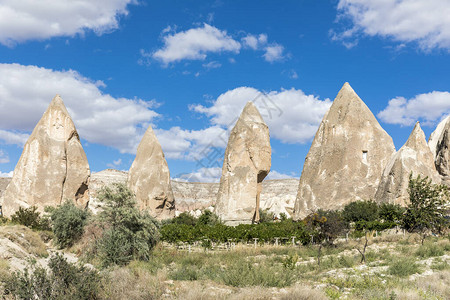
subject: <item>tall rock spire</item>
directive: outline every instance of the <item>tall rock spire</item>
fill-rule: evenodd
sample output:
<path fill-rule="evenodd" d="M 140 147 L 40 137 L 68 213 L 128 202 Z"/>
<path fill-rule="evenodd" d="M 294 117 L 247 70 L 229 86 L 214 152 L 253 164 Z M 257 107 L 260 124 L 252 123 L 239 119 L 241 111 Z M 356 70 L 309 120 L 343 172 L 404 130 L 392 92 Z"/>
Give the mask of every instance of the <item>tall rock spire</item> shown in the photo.
<path fill-rule="evenodd" d="M 269 172 L 271 165 L 271 152 L 269 130 L 258 110 L 252 102 L 248 102 L 244 108 L 239 118 L 231 132 L 225 154 L 217 200 L 215 208 L 215 212 L 222 220 L 225 224 L 232 225 L 255 222 L 259 221 L 259 207 L 260 195 L 262 188 L 262 182 Z"/>
<path fill-rule="evenodd" d="M 339 92 L 332 105 L 321 122 L 306 158 L 300 180 L 294 211 L 294 218 L 298 219 L 306 216 L 312 211 L 320 208 L 327 209 L 338 209 L 353 201 L 363 199 L 368 200 L 373 198 L 376 192 L 380 178 L 385 166 L 395 150 L 392 139 L 382 128 L 370 110 L 355 92 L 348 83 L 345 83 Z"/>
<path fill-rule="evenodd" d="M 128 187 L 135 193 L 139 209 L 144 210 L 148 210 L 151 215 L 159 219 L 173 217 L 175 213 L 175 204 L 172 189 L 170 182 L 170 172 L 163 152 L 159 142 L 150 125 L 142 138 L 138 147 L 136 155 L 128 174 Z"/>
<path fill-rule="evenodd" d="M 428 144 L 433 155 L 435 162 L 435 166 L 437 170 L 442 177 L 444 183 L 450 186 L 450 116 L 448 116 L 440 122 L 436 129 L 431 135 Z"/>
<path fill-rule="evenodd" d="M 39 211 L 43 211 L 45 206 L 57 206 L 67 199 L 73 200 L 80 207 L 87 207 L 89 199 L 88 188 L 90 176 L 89 165 L 74 124 L 60 96 L 56 95 L 34 129 L 25 145 L 21 156 L 15 168 L 12 180 L 3 194 L 3 214 L 8 217 L 21 207 L 37 206 Z"/>
<path fill-rule="evenodd" d="M 419 175 L 423 177 L 428 176 L 435 183 L 440 183 L 440 178 L 435 168 L 433 156 L 431 151 L 427 144 L 425 135 L 420 126 L 419 122 L 417 122 L 407 141 L 391 159 L 384 170 L 375 198 L 376 202 L 385 202 L 406 205 L 409 201 L 408 189 L 409 177 L 412 172 L 414 178 Z"/>

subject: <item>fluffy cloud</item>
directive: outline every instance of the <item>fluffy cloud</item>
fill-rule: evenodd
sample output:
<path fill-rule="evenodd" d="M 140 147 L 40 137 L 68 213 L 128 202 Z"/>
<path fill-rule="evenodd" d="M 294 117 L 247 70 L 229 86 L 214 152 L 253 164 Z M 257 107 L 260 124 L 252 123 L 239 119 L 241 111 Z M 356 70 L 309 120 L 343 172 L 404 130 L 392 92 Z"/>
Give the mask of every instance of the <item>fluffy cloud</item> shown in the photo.
<path fill-rule="evenodd" d="M 397 97 L 390 100 L 387 107 L 377 115 L 380 119 L 387 123 L 404 125 L 406 126 L 414 124 L 416 121 L 421 120 L 426 125 L 430 125 L 434 124 L 444 116 L 450 114 L 450 92 L 444 92 L 434 91 L 429 93 L 420 94 L 410 99 L 407 99 L 403 97 Z"/>
<path fill-rule="evenodd" d="M 0 177 L 12 177 L 13 175 L 13 171 L 7 172 L 9 173 L 4 173 L 0 171 Z"/>
<path fill-rule="evenodd" d="M 213 124 L 228 128 L 233 126 L 237 116 L 237 112 L 241 112 L 243 108 L 248 101 L 253 101 L 259 110 L 265 121 L 268 125 L 272 137 L 288 143 L 304 143 L 309 141 L 314 135 L 323 116 L 331 105 L 330 99 L 321 100 L 317 97 L 313 95 L 306 95 L 303 91 L 294 89 L 277 91 L 273 91 L 268 93 L 263 93 L 251 87 L 239 87 L 222 94 L 214 101 L 212 106 L 208 107 L 200 105 L 191 105 L 190 109 L 206 115 L 211 118 Z"/>
<path fill-rule="evenodd" d="M 290 175 L 278 172 L 272 169 L 265 179 L 266 180 L 283 179 L 294 179 L 296 178 Z"/>
<path fill-rule="evenodd" d="M 441 48 L 450 50 L 450 6 L 448 0 L 385 0 L 381 1 L 359 0 L 340 0 L 337 7 L 338 11 L 338 20 L 349 19 L 354 26 L 339 33 L 332 33 L 332 38 L 343 40 L 350 47 L 356 43 L 355 37 L 362 33 L 371 36 L 377 36 L 391 38 L 396 41 L 403 42 L 417 42 L 422 49 L 427 50 L 435 48 Z"/>
<path fill-rule="evenodd" d="M 152 120 L 159 116 L 156 112 L 150 109 L 158 105 L 155 101 L 146 101 L 139 99 L 115 98 L 108 94 L 104 94 L 99 87 L 104 86 L 103 82 L 94 82 L 74 71 L 59 71 L 33 66 L 25 66 L 17 64 L 0 64 L 0 117 L 0 139 L 7 143 L 16 144 L 23 144 L 27 137 L 43 114 L 55 94 L 60 93 L 73 119 L 81 137 L 87 141 L 117 148 L 122 152 L 134 153 L 143 134 Z"/>
<path fill-rule="evenodd" d="M 186 130 L 179 127 L 173 127 L 168 130 L 160 129 L 156 129 L 154 130 L 167 158 L 178 159 L 183 159 L 191 161 L 196 161 L 207 166 L 217 165 L 217 162 L 223 159 L 222 149 L 226 147 L 228 136 L 227 131 L 219 126 L 214 126 L 201 130 Z M 208 158 L 208 163 L 201 162 L 204 158 Z M 221 152 L 217 156 L 212 152 Z"/>
<path fill-rule="evenodd" d="M 86 30 L 91 30 L 99 34 L 118 28 L 118 17 L 128 14 L 127 5 L 136 3 L 136 0 L 79 0 L 75 1 L 69 0 L 3 0 L 0 4 L 0 43 L 10 46 L 18 42 L 35 39 L 41 40 L 61 36 L 72 36 L 76 34 L 83 34 Z"/>
<path fill-rule="evenodd" d="M 161 61 L 165 64 L 186 59 L 191 60 L 204 60 L 207 56 L 207 52 L 216 53 L 227 51 L 238 53 L 241 47 L 240 43 L 227 34 L 228 33 L 205 23 L 202 27 L 194 28 L 184 31 L 164 36 L 164 45 L 162 49 L 158 50 L 152 54 L 153 58 Z"/>
<path fill-rule="evenodd" d="M 239 41 L 226 32 L 208 24 L 203 24 L 203 27 L 192 28 L 188 30 L 179 32 L 175 32 L 176 27 L 169 26 L 162 31 L 163 39 L 164 44 L 162 48 L 153 52 L 148 52 L 142 49 L 140 51 L 141 57 L 138 62 L 141 64 L 149 64 L 152 59 L 160 61 L 165 65 L 183 60 L 205 60 L 210 53 L 215 53 L 230 52 L 235 54 L 239 53 L 242 47 L 253 50 L 262 50 L 264 59 L 269 62 L 281 61 L 285 58 L 283 46 L 276 43 L 269 44 L 267 34 L 262 34 L 256 35 L 248 34 Z M 222 65 L 217 62 L 213 61 L 202 65 L 207 69 L 216 68 Z M 230 61 L 234 60 L 230 57 Z"/>
<path fill-rule="evenodd" d="M 189 173 L 178 174 L 175 178 L 172 178 L 172 180 L 186 182 L 211 182 L 209 183 L 219 182 L 221 176 L 222 168 L 218 167 L 213 167 L 211 168 L 201 168 L 195 172 Z"/>

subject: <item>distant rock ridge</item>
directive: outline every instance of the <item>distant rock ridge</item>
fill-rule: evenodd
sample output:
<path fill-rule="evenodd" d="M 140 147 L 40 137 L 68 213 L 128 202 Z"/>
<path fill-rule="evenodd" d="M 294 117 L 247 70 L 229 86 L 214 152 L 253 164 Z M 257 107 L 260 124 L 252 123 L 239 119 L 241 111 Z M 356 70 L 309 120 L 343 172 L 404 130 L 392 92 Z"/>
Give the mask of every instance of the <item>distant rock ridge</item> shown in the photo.
<path fill-rule="evenodd" d="M 258 110 L 252 102 L 248 102 L 244 108 L 240 116 L 230 134 L 225 154 L 215 210 L 216 214 L 227 224 L 232 225 L 255 222 L 259 221 L 260 195 L 262 188 L 262 182 L 269 172 L 271 165 L 271 152 L 269 130 Z"/>
<path fill-rule="evenodd" d="M 345 83 L 325 115 L 317 131 L 305 161 L 299 184 L 298 193 L 296 199 L 294 214 L 295 219 L 303 218 L 316 209 L 340 209 L 351 201 L 373 199 L 377 190 L 383 170 L 395 150 L 392 139 L 380 125 L 370 110 L 347 82 Z"/>
<path fill-rule="evenodd" d="M 441 183 L 441 180 L 435 168 L 433 155 L 426 141 L 425 135 L 418 122 L 417 122 L 407 141 L 395 155 L 391 158 L 384 171 L 375 198 L 376 202 L 385 202 L 403 205 L 407 205 L 409 202 L 408 185 L 411 172 L 414 178 L 420 175 L 423 177 L 428 176 L 435 183 Z"/>
<path fill-rule="evenodd" d="M 150 125 L 142 138 L 138 147 L 135 159 L 132 164 L 128 174 L 128 179 L 127 183 L 129 188 L 135 193 L 138 207 L 142 210 L 148 210 L 150 214 L 159 219 L 169 218 L 174 216 L 175 212 L 175 204 L 172 189 L 170 182 L 170 172 L 163 152 L 159 142 Z"/>
<path fill-rule="evenodd" d="M 449 115 L 439 123 L 435 131 L 431 135 L 429 139 L 428 144 L 433 155 L 435 161 L 435 165 L 436 169 L 441 176 L 444 183 L 450 186 L 450 115 Z"/>
<path fill-rule="evenodd" d="M 57 206 L 67 199 L 72 200 L 80 207 L 87 207 L 89 200 L 89 187 L 90 171 L 87 159 L 74 124 L 60 96 L 56 95 L 52 101 L 25 144 L 22 154 L 15 168 L 12 179 L 2 196 L 3 213 L 6 217 L 11 215 L 21 207 L 36 206 L 42 212 L 45 206 Z"/>

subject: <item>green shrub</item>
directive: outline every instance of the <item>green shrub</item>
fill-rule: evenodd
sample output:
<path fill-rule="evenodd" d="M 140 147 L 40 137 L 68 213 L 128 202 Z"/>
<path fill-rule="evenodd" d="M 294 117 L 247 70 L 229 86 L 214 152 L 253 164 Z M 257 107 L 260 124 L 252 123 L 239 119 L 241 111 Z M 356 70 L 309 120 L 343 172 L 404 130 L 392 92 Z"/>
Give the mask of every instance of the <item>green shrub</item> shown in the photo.
<path fill-rule="evenodd" d="M 403 219 L 403 215 L 406 210 L 405 208 L 397 204 L 386 203 L 382 203 L 379 207 L 379 212 L 378 210 L 379 218 L 382 220 L 392 222 L 399 222 Z"/>
<path fill-rule="evenodd" d="M 172 219 L 171 223 L 174 224 L 184 225 L 195 226 L 197 223 L 197 219 L 188 212 L 183 212 L 178 216 Z"/>
<path fill-rule="evenodd" d="M 22 225 L 37 230 L 47 230 L 51 231 L 50 220 L 46 217 L 41 217 L 39 212 L 37 211 L 37 207 L 33 206 L 27 208 L 20 207 L 19 210 L 14 213 L 11 217 L 11 222 Z"/>
<path fill-rule="evenodd" d="M 414 261 L 414 260 L 406 258 L 399 258 L 401 259 L 394 260 L 390 265 L 388 270 L 390 274 L 396 276 L 401 277 L 405 277 L 420 272 L 420 267 Z"/>
<path fill-rule="evenodd" d="M 441 248 L 439 244 L 433 243 L 430 242 L 420 246 L 415 253 L 415 255 L 424 258 L 439 256 L 446 254 L 442 246 Z"/>
<path fill-rule="evenodd" d="M 219 217 L 209 210 L 204 210 L 201 215 L 198 219 L 197 224 L 214 226 L 215 225 L 220 223 Z"/>
<path fill-rule="evenodd" d="M 85 224 L 86 224 L 88 216 L 88 212 L 75 206 L 72 201 L 67 201 L 62 205 L 56 208 L 51 210 L 50 216 L 52 223 L 53 232 L 56 238 L 56 243 L 58 247 L 63 248 L 70 247 L 82 236 Z"/>
<path fill-rule="evenodd" d="M 140 260 L 149 260 L 151 251 L 159 239 L 158 222 L 145 211 L 141 212 L 136 208 L 134 196 L 130 190 L 123 184 L 115 184 L 112 188 L 106 187 L 101 190 L 97 198 L 104 203 L 103 210 L 100 214 L 100 218 L 105 230 L 103 235 L 97 245 L 99 247 L 98 252 L 100 254 L 101 262 L 104 267 L 116 264 L 120 265 L 125 264 L 133 259 Z"/>
<path fill-rule="evenodd" d="M 272 213 L 267 209 L 264 210 L 260 209 L 259 210 L 259 214 L 260 218 L 259 223 L 268 223 L 273 222 L 274 218 L 274 214 Z"/>
<path fill-rule="evenodd" d="M 347 222 L 368 221 L 375 221 L 378 217 L 378 205 L 373 201 L 357 201 L 349 203 L 345 206 L 342 212 L 344 218 Z"/>
<path fill-rule="evenodd" d="M 22 272 L 16 272 L 4 280 L 4 294 L 12 296 L 17 299 L 75 299 L 98 299 L 99 295 L 101 278 L 97 272 L 83 266 L 79 266 L 69 263 L 61 254 L 57 254 L 49 259 L 49 273 L 44 267 L 31 266 L 31 273 L 28 267 Z"/>

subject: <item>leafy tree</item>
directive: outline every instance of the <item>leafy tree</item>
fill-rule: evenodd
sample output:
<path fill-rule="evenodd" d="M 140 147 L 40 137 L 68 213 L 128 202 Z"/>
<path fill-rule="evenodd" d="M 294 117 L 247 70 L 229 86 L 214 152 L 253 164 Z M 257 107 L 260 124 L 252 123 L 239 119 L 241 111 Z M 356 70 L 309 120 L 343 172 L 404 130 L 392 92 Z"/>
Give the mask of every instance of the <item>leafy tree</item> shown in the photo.
<path fill-rule="evenodd" d="M 382 203 L 379 207 L 379 217 L 381 220 L 393 222 L 400 222 L 403 218 L 403 213 L 404 215 L 406 209 L 403 207 L 397 204 L 386 203 Z"/>
<path fill-rule="evenodd" d="M 201 215 L 198 219 L 197 224 L 214 226 L 215 225 L 220 223 L 219 217 L 209 210 L 207 210 L 207 209 L 203 211 Z"/>
<path fill-rule="evenodd" d="M 444 185 L 433 184 L 431 180 L 426 177 L 421 179 L 420 175 L 415 179 L 413 178 L 412 173 L 410 175 L 408 188 L 410 203 L 407 207 L 405 215 L 403 219 L 403 227 L 410 232 L 418 232 L 422 234 L 422 244 L 428 232 L 437 233 L 441 233 L 444 227 L 448 227 L 449 223 L 446 217 L 446 211 L 445 207 L 449 202 L 449 188 Z"/>
<path fill-rule="evenodd" d="M 375 221 L 378 217 L 378 205 L 373 201 L 357 201 L 349 203 L 345 206 L 342 213 L 344 218 L 347 222 L 368 221 Z"/>
<path fill-rule="evenodd" d="M 105 229 L 102 237 L 99 243 L 99 251 L 103 266 L 107 266 L 115 264 L 123 265 L 133 259 L 149 260 L 151 251 L 159 239 L 158 222 L 145 211 L 141 212 L 136 208 L 134 194 L 123 184 L 114 184 L 112 188 L 108 187 L 104 187 L 100 192 L 98 198 L 104 203 L 103 210 L 100 214 L 100 219 Z"/>
<path fill-rule="evenodd" d="M 194 226 L 197 224 L 197 219 L 188 212 L 183 212 L 178 216 L 172 219 L 171 223 L 176 224 L 183 224 L 187 225 Z"/>
<path fill-rule="evenodd" d="M 82 235 L 89 215 L 88 212 L 75 206 L 72 201 L 66 201 L 64 204 L 54 209 L 50 209 L 50 217 L 52 221 L 52 225 L 53 232 L 56 238 L 56 244 L 61 248 L 69 247 L 73 245 Z"/>
<path fill-rule="evenodd" d="M 260 217 L 259 223 L 266 223 L 273 222 L 274 218 L 274 214 L 272 213 L 267 209 L 264 210 L 260 209 L 259 209 L 259 213 Z"/>
<path fill-rule="evenodd" d="M 51 230 L 49 219 L 46 217 L 41 217 L 39 212 L 37 211 L 37 207 L 33 206 L 27 208 L 20 207 L 19 210 L 14 213 L 11 217 L 11 222 L 18 224 L 37 230 Z"/>

